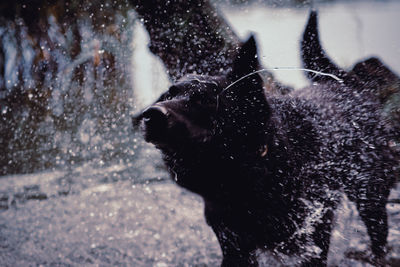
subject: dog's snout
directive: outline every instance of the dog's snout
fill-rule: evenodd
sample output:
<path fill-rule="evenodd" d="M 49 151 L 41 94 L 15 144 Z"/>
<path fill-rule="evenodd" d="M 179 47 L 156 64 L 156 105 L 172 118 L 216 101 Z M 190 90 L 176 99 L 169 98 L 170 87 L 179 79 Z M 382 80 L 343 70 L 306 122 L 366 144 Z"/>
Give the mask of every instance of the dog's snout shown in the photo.
<path fill-rule="evenodd" d="M 140 126 L 142 122 L 149 123 L 150 123 L 150 121 L 157 123 L 157 122 L 161 122 L 167 119 L 167 115 L 168 113 L 167 109 L 163 107 L 158 105 L 154 105 L 137 114 L 133 116 L 132 117 L 132 124 L 134 128 Z"/>
<path fill-rule="evenodd" d="M 148 124 L 150 123 L 153 124 L 161 125 L 166 123 L 167 119 L 167 113 L 168 115 L 167 109 L 161 106 L 155 106 L 157 105 L 147 108 L 142 114 L 142 118 L 145 123 Z"/>

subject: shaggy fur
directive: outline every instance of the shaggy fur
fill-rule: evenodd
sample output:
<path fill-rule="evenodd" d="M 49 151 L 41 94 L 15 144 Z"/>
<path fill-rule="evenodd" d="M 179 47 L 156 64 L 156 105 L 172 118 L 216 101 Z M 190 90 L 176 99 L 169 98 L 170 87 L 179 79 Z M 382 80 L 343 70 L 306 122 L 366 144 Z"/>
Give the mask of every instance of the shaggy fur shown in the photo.
<path fill-rule="evenodd" d="M 255 250 L 266 250 L 300 257 L 298 264 L 304 266 L 326 266 L 334 210 L 343 191 L 355 202 L 370 235 L 375 264 L 383 264 L 388 227 L 385 205 L 395 179 L 398 157 L 391 146 L 396 135 L 390 124 L 381 114 L 382 106 L 375 94 L 377 77 L 370 81 L 365 72 L 359 71 L 346 72 L 332 63 L 320 46 L 318 35 L 316 13 L 312 12 L 302 40 L 302 52 L 304 67 L 330 73 L 339 77 L 342 82 L 327 76 L 308 74 L 314 82 L 312 86 L 284 95 L 266 95 L 261 77 L 256 73 L 232 85 L 237 79 L 258 69 L 257 48 L 253 37 L 243 44 L 229 74 L 223 77 L 190 76 L 174 85 L 135 120 L 143 125 L 146 140 L 152 143 L 163 152 L 165 162 L 177 184 L 201 196 L 205 203 L 205 218 L 217 236 L 223 253 L 222 266 L 258 266 Z M 391 72 L 381 64 L 384 73 L 380 76 Z M 369 60 L 363 66 L 373 66 Z"/>

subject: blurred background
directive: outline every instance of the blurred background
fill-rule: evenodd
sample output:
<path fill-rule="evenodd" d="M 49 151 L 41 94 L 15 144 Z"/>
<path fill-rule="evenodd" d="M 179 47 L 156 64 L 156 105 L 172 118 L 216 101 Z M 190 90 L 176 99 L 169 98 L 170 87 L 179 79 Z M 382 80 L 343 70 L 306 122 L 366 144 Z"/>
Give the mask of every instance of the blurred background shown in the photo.
<path fill-rule="evenodd" d="M 30 173 L 40 170 L 67 168 L 88 163 L 107 165 L 116 163 L 129 164 L 137 158 L 137 137 L 132 132 L 129 115 L 138 111 L 153 101 L 168 85 L 169 81 L 167 73 L 160 60 L 149 52 L 147 45 L 149 37 L 129 1 L 72 1 L 40 0 L 25 2 L 21 0 L 2 2 L 0 6 L 0 74 L 0 174 Z M 255 32 L 262 61 L 266 67 L 300 67 L 299 42 L 311 4 L 320 11 L 320 27 L 322 42 L 328 53 L 341 67 L 349 68 L 358 61 L 372 55 L 378 56 L 394 71 L 400 72 L 400 38 L 397 30 L 400 5 L 399 1 L 312 1 L 253 1 L 214 1 L 216 5 L 238 36 L 243 39 Z M 282 83 L 299 89 L 307 84 L 301 71 L 280 71 L 272 73 Z"/>
<path fill-rule="evenodd" d="M 28 4 L 21 0 L 0 3 L 0 148 L 0 174 L 30 173 L 38 170 L 68 168 L 86 163 L 105 165 L 112 163 L 130 164 L 136 157 L 137 139 L 131 128 L 130 116 L 150 103 L 167 88 L 170 81 L 161 61 L 150 53 L 147 47 L 150 38 L 128 1 L 61 1 L 37 0 Z M 378 56 L 394 71 L 400 72 L 400 39 L 397 28 L 400 5 L 398 1 L 332 1 L 314 1 L 312 5 L 320 10 L 320 28 L 322 42 L 328 53 L 341 67 L 349 68 L 358 61 L 372 55 Z M 250 33 L 255 33 L 262 61 L 266 67 L 300 67 L 299 41 L 311 5 L 309 1 L 255 1 L 233 1 L 215 2 L 224 17 L 241 39 L 247 38 Z M 283 83 L 299 89 L 308 84 L 301 71 L 288 71 L 281 70 L 273 73 L 276 78 Z"/>
<path fill-rule="evenodd" d="M 203 221 L 200 200 L 169 183 L 160 155 L 152 146 L 144 143 L 140 134 L 132 128 L 131 117 L 156 99 L 172 83 L 162 61 L 148 50 L 149 36 L 133 4 L 126 0 L 66 0 L 7 1 L 0 2 L 0 218 L 0 266 L 65 266 L 69 265 L 150 266 L 216 266 L 221 258 L 215 238 Z M 251 33 L 255 34 L 262 63 L 267 68 L 283 67 L 300 68 L 299 41 L 311 7 L 319 9 L 320 32 L 323 46 L 334 61 L 343 68 L 351 69 L 354 64 L 370 56 L 377 56 L 399 76 L 400 70 L 400 38 L 399 31 L 400 1 L 380 0 L 372 1 L 243 0 L 217 1 L 213 3 L 237 35 L 243 40 Z M 361 238 L 363 231 L 359 222 L 349 218 L 349 223 L 359 230 L 355 244 L 337 245 L 331 265 L 344 264 L 341 255 L 351 247 L 365 252 L 368 240 Z M 279 82 L 295 88 L 300 88 L 309 84 L 302 72 L 297 70 L 270 71 Z M 400 257 L 400 228 L 391 229 L 392 258 L 394 263 Z M 344 213 L 350 216 L 356 211 L 345 204 Z M 348 259 L 347 266 L 359 266 L 356 260 Z M 398 207 L 394 207 L 395 220 L 399 220 Z M 341 232 L 349 225 L 341 224 Z M 178 209 L 184 202 L 187 206 Z"/>

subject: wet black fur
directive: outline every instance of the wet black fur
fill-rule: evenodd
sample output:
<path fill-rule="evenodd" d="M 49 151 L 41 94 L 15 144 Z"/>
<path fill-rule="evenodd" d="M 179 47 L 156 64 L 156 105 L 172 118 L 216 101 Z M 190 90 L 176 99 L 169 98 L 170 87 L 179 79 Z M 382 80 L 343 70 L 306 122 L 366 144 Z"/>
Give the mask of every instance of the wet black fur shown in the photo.
<path fill-rule="evenodd" d="M 331 62 L 319 44 L 316 15 L 312 12 L 302 40 L 302 54 L 305 67 L 334 74 L 343 79 L 342 83 L 326 76 L 308 75 L 316 84 L 285 96 L 266 95 L 260 77 L 255 74 L 224 90 L 229 85 L 239 78 L 259 68 L 255 40 L 251 37 L 241 48 L 230 73 L 225 77 L 190 76 L 174 85 L 149 109 L 136 119 L 144 128 L 146 140 L 155 144 L 163 153 L 165 162 L 177 184 L 203 197 L 205 204 L 205 218 L 217 236 L 223 253 L 222 266 L 258 266 L 255 253 L 256 249 L 299 256 L 298 265 L 323 267 L 326 263 L 334 211 L 343 190 L 355 202 L 371 239 L 376 264 L 383 264 L 388 227 L 385 205 L 395 178 L 398 159 L 390 145 L 396 134 L 381 114 L 381 104 L 375 94 L 377 76 L 369 81 L 367 73 L 360 71 L 345 72 Z M 391 72 L 386 67 L 383 75 Z"/>

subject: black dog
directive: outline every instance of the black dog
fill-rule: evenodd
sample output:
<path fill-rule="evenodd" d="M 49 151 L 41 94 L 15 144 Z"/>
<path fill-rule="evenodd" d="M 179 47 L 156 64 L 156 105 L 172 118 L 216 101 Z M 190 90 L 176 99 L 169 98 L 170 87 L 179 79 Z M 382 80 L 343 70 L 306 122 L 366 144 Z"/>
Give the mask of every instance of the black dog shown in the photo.
<path fill-rule="evenodd" d="M 315 84 L 285 96 L 266 95 L 262 80 L 258 74 L 250 74 L 259 68 L 256 45 L 253 37 L 243 44 L 229 74 L 221 77 L 190 76 L 174 85 L 135 120 L 143 125 L 146 141 L 152 143 L 163 152 L 165 162 L 176 183 L 204 197 L 206 221 L 217 235 L 223 254 L 222 266 L 258 266 L 255 250 L 269 250 L 278 253 L 299 256 L 297 264 L 304 266 L 326 266 L 334 210 L 343 190 L 355 202 L 369 233 L 376 264 L 383 264 L 388 227 L 385 207 L 399 161 L 391 145 L 396 134 L 381 112 L 382 108 L 375 91 L 377 87 L 376 78 L 368 81 L 368 72 L 374 66 L 383 74 L 392 73 L 375 58 L 365 62 L 352 72 L 345 72 L 333 64 L 325 54 L 319 43 L 316 14 L 312 12 L 302 41 L 302 51 L 304 66 L 315 71 L 333 74 L 329 76 L 321 73 L 307 73 Z"/>

